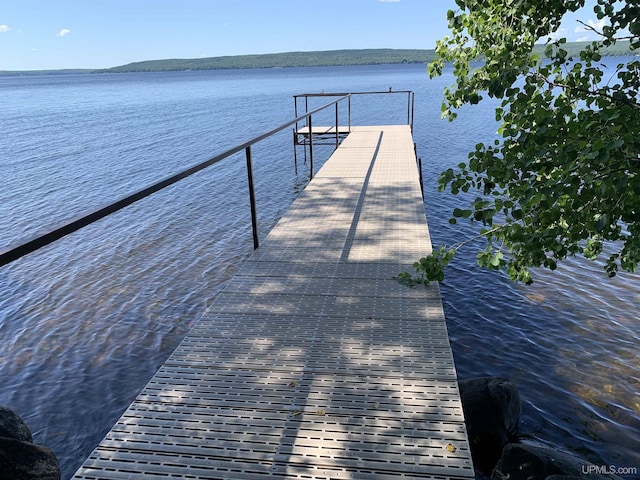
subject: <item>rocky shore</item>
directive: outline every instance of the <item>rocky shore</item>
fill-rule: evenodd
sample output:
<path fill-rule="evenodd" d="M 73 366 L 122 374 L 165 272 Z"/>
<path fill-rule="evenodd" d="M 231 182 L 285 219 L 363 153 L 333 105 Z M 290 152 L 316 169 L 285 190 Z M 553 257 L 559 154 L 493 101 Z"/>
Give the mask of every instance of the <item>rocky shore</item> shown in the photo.
<path fill-rule="evenodd" d="M 14 411 L 7 407 L 0 405 L 0 480 L 60 480 L 61 473 L 57 459 L 51 450 L 43 446 L 34 444 L 31 432 L 26 424 Z"/>
<path fill-rule="evenodd" d="M 607 467 L 596 466 L 583 459 L 556 449 L 520 442 L 518 438 L 518 428 L 521 411 L 521 405 L 519 393 L 515 384 L 507 379 L 495 377 L 482 377 L 459 381 L 459 387 L 474 467 L 477 480 L 579 480 L 619 480 L 623 478 L 607 472 Z"/>

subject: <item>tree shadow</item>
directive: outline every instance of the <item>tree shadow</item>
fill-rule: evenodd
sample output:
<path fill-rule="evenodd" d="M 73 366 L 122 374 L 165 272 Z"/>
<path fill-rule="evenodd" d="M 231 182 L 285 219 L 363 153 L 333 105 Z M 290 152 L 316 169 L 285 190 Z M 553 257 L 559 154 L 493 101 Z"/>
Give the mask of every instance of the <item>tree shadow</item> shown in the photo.
<path fill-rule="evenodd" d="M 417 177 L 407 179 L 395 158 L 385 159 L 386 151 L 381 146 L 360 152 L 363 164 L 351 176 L 319 174 L 280 221 L 137 398 L 78 473 L 78 478 L 105 477 L 109 469 L 137 476 L 183 474 L 209 478 L 255 478 L 270 475 L 275 477 L 348 478 L 424 477 L 470 478 L 473 474 L 456 377 L 438 286 L 412 289 L 400 285 L 394 277 L 431 249 Z"/>

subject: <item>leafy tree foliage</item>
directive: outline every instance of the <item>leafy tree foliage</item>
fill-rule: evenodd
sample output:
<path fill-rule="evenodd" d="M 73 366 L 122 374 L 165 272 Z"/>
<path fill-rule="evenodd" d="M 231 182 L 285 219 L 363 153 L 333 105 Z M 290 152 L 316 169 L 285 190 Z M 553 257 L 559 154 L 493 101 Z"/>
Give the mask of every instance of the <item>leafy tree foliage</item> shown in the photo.
<path fill-rule="evenodd" d="M 592 260 L 603 254 L 603 247 L 607 245 L 605 269 L 613 277 L 619 269 L 635 272 L 640 261 L 640 63 L 637 56 L 618 64 L 614 74 L 607 76 L 601 62 L 603 49 L 622 41 L 629 41 L 631 55 L 640 48 L 640 0 L 598 0 L 593 10 L 597 18 L 607 20 L 601 31 L 585 23 L 584 27 L 597 33 L 599 40 L 585 44 L 574 58 L 567 53 L 565 39 L 548 41 L 543 54 L 536 53 L 533 45 L 558 30 L 563 16 L 584 6 L 585 0 L 455 0 L 459 10 L 447 12 L 451 35 L 438 42 L 435 60 L 429 64 L 430 76 L 440 75 L 446 63 L 452 63 L 456 84 L 444 92 L 443 116 L 453 121 L 458 109 L 466 104 L 476 104 L 487 96 L 501 101 L 495 113 L 501 139 L 491 144 L 478 144 L 465 162 L 440 174 L 439 188 L 458 192 L 477 192 L 477 198 L 466 208 L 454 209 L 451 223 L 466 217 L 481 223 L 480 236 L 487 240 L 486 248 L 478 254 L 478 263 L 487 268 L 507 271 L 511 279 L 531 283 L 530 268 L 542 266 L 551 269 L 568 256 L 581 255 Z M 462 244 L 436 250 L 429 261 L 422 260 L 414 265 L 418 274 L 413 280 L 423 284 L 443 277 L 438 265 L 444 266 Z"/>

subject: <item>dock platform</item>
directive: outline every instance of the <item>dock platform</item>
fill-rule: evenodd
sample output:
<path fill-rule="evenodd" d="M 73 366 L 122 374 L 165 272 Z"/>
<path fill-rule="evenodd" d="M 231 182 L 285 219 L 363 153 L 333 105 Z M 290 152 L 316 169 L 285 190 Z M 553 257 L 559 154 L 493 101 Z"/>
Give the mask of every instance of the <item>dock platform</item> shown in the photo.
<path fill-rule="evenodd" d="M 338 146 L 352 131 L 352 127 L 349 125 L 340 125 L 336 126 L 315 126 L 311 127 L 305 126 L 294 129 L 293 135 L 294 141 L 294 146 L 297 145 L 307 146 L 312 142 L 311 137 L 313 137 L 313 143 L 316 145 L 334 145 Z"/>
<path fill-rule="evenodd" d="M 178 347 L 77 472 L 75 479 L 236 479 L 291 478 L 318 479 L 472 479 L 474 475 L 454 366 L 438 285 L 413 289 L 400 285 L 395 277 L 431 250 L 411 132 L 409 125 L 354 127 L 327 162 Z"/>
<path fill-rule="evenodd" d="M 308 137 L 311 132 L 314 135 L 334 135 L 335 137 L 336 132 L 340 135 L 348 135 L 351 131 L 352 127 L 345 125 L 339 125 L 338 127 L 332 126 L 314 126 L 312 129 L 307 126 L 301 127 L 296 130 L 296 133 Z"/>

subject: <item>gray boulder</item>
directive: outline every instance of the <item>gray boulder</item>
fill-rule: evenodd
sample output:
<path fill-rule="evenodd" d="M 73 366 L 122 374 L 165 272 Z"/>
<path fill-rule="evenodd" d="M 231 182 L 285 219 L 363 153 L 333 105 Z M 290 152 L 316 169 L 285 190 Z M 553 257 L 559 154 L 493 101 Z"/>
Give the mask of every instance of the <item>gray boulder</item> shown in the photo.
<path fill-rule="evenodd" d="M 28 442 L 33 442 L 32 435 L 28 427 L 21 417 L 11 409 L 5 406 L 0 405 L 0 437 L 12 438 L 18 440 Z"/>
<path fill-rule="evenodd" d="M 0 437 L 0 480 L 60 480 L 61 474 L 58 462 L 53 452 L 49 449 L 45 447 L 31 443 L 8 438 L 4 438 Z"/>
<path fill-rule="evenodd" d="M 521 404 L 519 395 L 516 385 L 507 379 L 496 377 L 482 377 L 459 381 L 459 387 L 473 462 L 475 468 L 485 474 L 490 475 L 499 459 L 506 444 L 516 438 L 521 410 Z"/>
<path fill-rule="evenodd" d="M 0 405 L 0 480 L 60 480 L 61 474 L 59 464 L 55 455 L 50 449 L 32 443 L 32 435 L 27 425 L 14 411 L 7 407 Z"/>
<path fill-rule="evenodd" d="M 503 454 L 493 472 L 492 479 L 499 480 L 507 478 L 511 480 L 546 480 L 550 479 L 559 480 L 568 480 L 572 478 L 579 478 L 583 480 L 617 480 L 621 477 L 596 473 L 590 473 L 588 468 L 592 464 L 578 457 L 550 448 L 525 444 L 509 444 L 504 449 Z"/>

